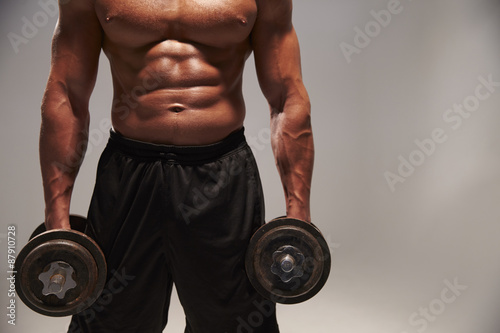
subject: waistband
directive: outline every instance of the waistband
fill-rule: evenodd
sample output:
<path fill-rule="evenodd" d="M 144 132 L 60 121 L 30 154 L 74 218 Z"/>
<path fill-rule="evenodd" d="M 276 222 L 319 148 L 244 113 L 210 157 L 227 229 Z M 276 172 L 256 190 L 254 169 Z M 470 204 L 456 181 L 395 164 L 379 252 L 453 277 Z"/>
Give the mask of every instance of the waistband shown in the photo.
<path fill-rule="evenodd" d="M 188 163 L 199 163 L 217 159 L 226 154 L 231 152 L 243 144 L 247 144 L 244 134 L 244 127 L 232 133 L 224 139 L 218 142 L 212 144 L 195 146 L 189 146 L 167 145 L 150 143 L 127 138 L 111 129 L 108 143 L 108 147 L 117 149 L 126 154 L 139 157 L 162 159 L 168 160 L 173 162 Z"/>

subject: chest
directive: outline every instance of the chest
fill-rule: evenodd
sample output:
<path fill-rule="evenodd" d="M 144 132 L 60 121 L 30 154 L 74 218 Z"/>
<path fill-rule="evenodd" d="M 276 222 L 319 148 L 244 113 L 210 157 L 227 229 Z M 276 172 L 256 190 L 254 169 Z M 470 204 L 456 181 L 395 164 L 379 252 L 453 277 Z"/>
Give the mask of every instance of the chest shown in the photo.
<path fill-rule="evenodd" d="M 114 42 L 131 46 L 140 46 L 160 40 L 170 39 L 187 40 L 211 46 L 224 46 L 241 42 L 248 38 L 251 31 L 257 15 L 257 8 L 255 0 L 96 0 L 96 11 L 107 38 Z"/>

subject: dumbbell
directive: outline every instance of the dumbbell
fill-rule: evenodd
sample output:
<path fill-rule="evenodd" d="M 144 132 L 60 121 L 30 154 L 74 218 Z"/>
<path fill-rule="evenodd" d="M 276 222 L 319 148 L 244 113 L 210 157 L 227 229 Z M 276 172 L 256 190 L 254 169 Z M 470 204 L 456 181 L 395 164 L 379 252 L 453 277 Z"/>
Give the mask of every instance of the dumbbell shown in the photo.
<path fill-rule="evenodd" d="M 264 297 L 276 303 L 291 304 L 303 302 L 311 298 L 321 290 L 328 278 L 331 266 L 331 258 L 328 246 L 319 229 L 311 223 L 292 218 L 280 217 L 269 222 L 260 227 L 254 234 L 251 239 L 246 253 L 245 264 L 247 275 L 254 288 Z"/>
<path fill-rule="evenodd" d="M 104 255 L 95 241 L 83 233 L 86 223 L 86 219 L 80 216 L 70 215 L 71 230 L 56 229 L 47 231 L 43 223 L 37 227 L 31 236 L 27 245 L 20 251 L 14 267 L 17 272 L 16 285 L 16 291 L 19 297 L 29 308 L 43 315 L 58 317 L 72 315 L 84 310 L 93 304 L 103 290 L 106 278 L 106 264 Z"/>

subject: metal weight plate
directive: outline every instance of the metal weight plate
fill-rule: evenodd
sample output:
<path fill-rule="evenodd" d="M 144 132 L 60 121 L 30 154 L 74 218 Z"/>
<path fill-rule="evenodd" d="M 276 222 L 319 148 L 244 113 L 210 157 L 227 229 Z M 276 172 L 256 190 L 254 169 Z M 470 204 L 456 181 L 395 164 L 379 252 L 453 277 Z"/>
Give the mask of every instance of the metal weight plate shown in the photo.
<path fill-rule="evenodd" d="M 75 230 L 84 233 L 87 222 L 86 218 L 82 216 L 76 215 L 70 215 L 69 219 L 70 221 L 71 230 Z M 47 230 L 45 224 L 41 223 L 30 236 L 30 240 L 36 236 Z"/>
<path fill-rule="evenodd" d="M 33 310 L 44 315 L 57 317 L 72 315 L 84 310 L 93 304 L 103 290 L 106 277 L 106 265 L 103 253 L 95 242 L 88 236 L 78 231 L 57 229 L 42 232 L 34 237 L 20 252 L 16 260 L 15 268 L 17 272 L 16 291 L 22 301 Z"/>
<path fill-rule="evenodd" d="M 300 220 L 288 218 L 278 218 L 267 223 L 258 229 L 251 239 L 247 250 L 245 263 L 248 277 L 255 289 L 263 296 L 276 303 L 293 304 L 306 301 L 318 293 L 327 281 L 330 272 L 331 264 L 330 252 L 327 244 L 319 229 L 312 224 Z"/>

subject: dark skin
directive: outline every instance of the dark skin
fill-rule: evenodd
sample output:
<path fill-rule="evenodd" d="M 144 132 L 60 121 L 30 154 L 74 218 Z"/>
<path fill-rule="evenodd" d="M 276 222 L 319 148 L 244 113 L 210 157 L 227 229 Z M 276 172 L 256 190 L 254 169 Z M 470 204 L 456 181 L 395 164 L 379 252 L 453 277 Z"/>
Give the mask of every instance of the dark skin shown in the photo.
<path fill-rule="evenodd" d="M 88 104 L 96 79 L 101 48 L 110 61 L 114 91 L 112 114 L 113 129 L 127 137 L 151 143 L 182 145 L 202 145 L 217 142 L 243 126 L 245 108 L 242 92 L 242 74 L 246 58 L 254 52 L 257 73 L 261 89 L 270 106 L 271 124 L 271 144 L 285 193 L 287 216 L 310 221 L 310 190 L 313 166 L 314 150 L 310 118 L 310 101 L 301 76 L 299 44 L 291 21 L 292 0 L 153 0 L 146 3 L 141 0 L 60 0 L 60 17 L 53 37 L 51 69 L 42 105 L 42 121 L 40 139 L 40 157 L 45 199 L 45 222 L 48 229 L 69 229 L 69 211 L 71 194 L 88 138 L 90 116 Z"/>

